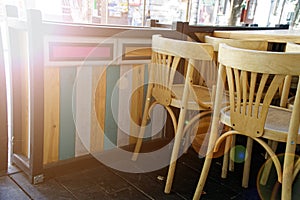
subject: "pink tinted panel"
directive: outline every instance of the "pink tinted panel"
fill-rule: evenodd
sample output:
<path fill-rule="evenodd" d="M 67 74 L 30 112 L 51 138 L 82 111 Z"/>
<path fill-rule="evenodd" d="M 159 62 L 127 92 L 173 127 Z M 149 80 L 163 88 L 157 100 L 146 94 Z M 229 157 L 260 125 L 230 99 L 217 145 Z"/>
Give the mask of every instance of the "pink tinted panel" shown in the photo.
<path fill-rule="evenodd" d="M 69 45 L 71 46 L 63 45 L 59 45 L 55 46 L 56 45 L 52 46 L 51 57 L 52 58 L 55 60 L 61 58 L 108 58 L 112 57 L 111 54 L 111 47 L 103 47 L 83 46 L 75 46 Z"/>

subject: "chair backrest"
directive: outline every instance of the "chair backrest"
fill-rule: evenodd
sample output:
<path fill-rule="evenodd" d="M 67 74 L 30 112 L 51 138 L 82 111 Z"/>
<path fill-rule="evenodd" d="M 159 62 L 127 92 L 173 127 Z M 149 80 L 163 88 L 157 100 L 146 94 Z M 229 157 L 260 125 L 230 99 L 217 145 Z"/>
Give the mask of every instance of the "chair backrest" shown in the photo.
<path fill-rule="evenodd" d="M 282 100 L 284 105 L 290 107 L 288 108 L 292 108 L 293 106 L 294 96 L 289 96 L 290 94 L 290 88 L 294 88 L 293 89 L 297 87 L 297 84 L 299 80 L 299 77 L 297 76 L 287 76 L 285 82 L 283 89 L 283 92 L 285 92 L 285 94 L 283 94 L 283 100 Z M 292 42 L 288 42 L 286 43 L 285 52 L 300 52 L 300 44 L 294 43 Z"/>
<path fill-rule="evenodd" d="M 163 37 L 159 35 L 154 35 L 152 38 L 152 57 L 150 75 L 150 82 L 154 84 L 153 91 L 153 95 L 161 104 L 165 105 L 169 105 L 171 100 L 172 94 L 171 88 L 174 83 L 174 78 L 178 75 L 177 70 L 180 65 L 186 63 L 186 72 L 183 76 L 188 77 L 192 84 L 194 69 L 197 69 L 197 65 L 201 65 L 201 67 L 210 67 L 212 66 L 207 64 L 213 63 L 213 48 L 211 44 L 207 44 L 173 39 Z"/>
<path fill-rule="evenodd" d="M 264 40 L 248 40 L 232 39 L 215 37 L 206 35 L 205 38 L 205 42 L 208 43 L 212 44 L 214 47 L 214 59 L 217 66 L 217 64 L 219 47 L 219 45 L 223 43 L 233 47 L 241 48 L 246 49 L 256 50 L 267 51 L 268 47 L 268 42 Z"/>
<path fill-rule="evenodd" d="M 219 50 L 219 55 L 218 59 L 219 63 L 220 77 L 222 77 L 226 74 L 229 90 L 229 94 L 231 122 L 236 130 L 244 133 L 249 136 L 255 137 L 262 136 L 265 122 L 269 107 L 274 96 L 287 75 L 300 75 L 300 70 L 299 66 L 300 60 L 300 53 L 292 53 L 272 52 L 242 49 L 229 46 L 225 44 L 221 44 Z M 249 90 L 245 89 L 249 84 L 250 86 Z M 267 83 L 269 87 L 265 87 Z M 220 95 L 217 88 L 218 95 Z"/>
<path fill-rule="evenodd" d="M 230 46 L 247 49 L 258 50 L 266 51 L 268 48 L 268 42 L 264 40 L 240 40 L 236 39 L 220 38 L 206 35 L 205 38 L 205 42 L 208 43 L 212 44 L 214 47 L 215 56 L 215 60 L 217 60 L 218 55 L 219 45 L 222 43 L 224 43 Z"/>

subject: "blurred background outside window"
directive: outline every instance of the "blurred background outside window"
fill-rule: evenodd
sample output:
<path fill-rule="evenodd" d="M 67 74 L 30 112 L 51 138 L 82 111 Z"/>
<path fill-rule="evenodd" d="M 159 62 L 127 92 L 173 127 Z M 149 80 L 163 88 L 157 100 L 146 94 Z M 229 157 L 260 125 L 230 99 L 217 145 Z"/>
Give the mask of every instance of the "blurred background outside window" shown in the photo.
<path fill-rule="evenodd" d="M 176 21 L 189 21 L 190 24 L 197 25 L 225 25 L 238 26 L 242 25 L 247 26 L 274 26 L 278 24 L 292 24 L 298 27 L 299 17 L 299 8 L 300 0 L 50 0 L 0 0 L 0 15 L 4 17 L 4 6 L 7 4 L 18 6 L 19 10 L 19 17 L 26 17 L 25 10 L 29 8 L 42 10 L 43 20 L 52 21 L 74 23 L 86 23 L 91 24 L 114 25 L 137 26 L 149 26 L 150 19 L 156 20 L 163 24 L 171 24 Z"/>

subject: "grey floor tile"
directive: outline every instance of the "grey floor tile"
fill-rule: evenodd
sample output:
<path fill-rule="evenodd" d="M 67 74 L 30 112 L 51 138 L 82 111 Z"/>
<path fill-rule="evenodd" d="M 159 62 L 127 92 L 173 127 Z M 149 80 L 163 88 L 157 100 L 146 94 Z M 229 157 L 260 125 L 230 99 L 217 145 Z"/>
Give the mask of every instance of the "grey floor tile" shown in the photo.
<path fill-rule="evenodd" d="M 62 186 L 57 182 L 53 179 L 47 180 L 46 182 L 34 185 L 29 182 L 25 174 L 23 173 L 19 173 L 11 175 L 12 179 L 13 179 L 30 195 L 32 199 L 45 199 L 54 200 L 59 199 L 57 200 L 66 199 L 75 199 L 75 197 Z"/>
<path fill-rule="evenodd" d="M 11 180 L 8 176 L 2 176 L 4 177 L 0 177 L 0 200 L 23 200 L 30 199 L 18 186 L 18 185 Z"/>
<path fill-rule="evenodd" d="M 150 198 L 157 199 L 164 199 L 175 200 L 184 199 L 181 197 L 174 193 L 168 194 L 168 195 L 164 193 L 164 189 L 165 181 L 158 180 L 157 176 L 152 173 L 138 174 L 128 173 L 115 171 L 117 172 L 114 172 L 124 179 L 129 183 L 140 190 L 145 192 Z"/>
<path fill-rule="evenodd" d="M 142 199 L 148 199 L 143 193 L 137 190 L 112 172 L 104 166 L 100 166 L 100 167 L 92 169 L 81 171 L 74 174 L 66 175 L 56 178 L 56 180 L 75 196 L 79 199 Z"/>

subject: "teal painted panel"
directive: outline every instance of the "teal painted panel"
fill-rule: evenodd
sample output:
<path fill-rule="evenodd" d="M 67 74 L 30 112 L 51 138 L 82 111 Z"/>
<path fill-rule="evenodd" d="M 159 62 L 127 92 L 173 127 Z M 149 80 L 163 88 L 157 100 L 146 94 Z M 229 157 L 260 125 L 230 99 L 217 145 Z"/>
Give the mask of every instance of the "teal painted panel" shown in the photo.
<path fill-rule="evenodd" d="M 59 160 L 62 160 L 75 157 L 75 136 L 76 130 L 74 122 L 74 118 L 72 108 L 72 104 L 73 96 L 73 88 L 76 76 L 76 66 L 71 68 L 61 68 L 60 71 L 60 125 L 59 148 Z"/>
<path fill-rule="evenodd" d="M 118 127 L 117 123 L 118 121 L 118 116 L 116 116 L 118 112 L 118 110 L 114 111 L 115 115 L 113 115 L 113 113 L 112 109 L 118 109 L 119 105 L 119 89 L 115 88 L 116 84 L 120 77 L 120 66 L 110 66 L 107 68 L 106 75 L 106 105 L 105 122 L 105 126 L 104 131 L 105 135 L 104 144 L 104 150 L 110 149 L 117 145 L 117 141 Z"/>

